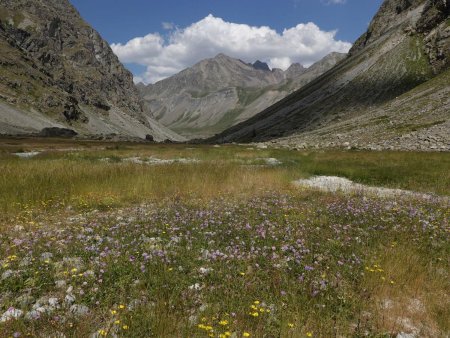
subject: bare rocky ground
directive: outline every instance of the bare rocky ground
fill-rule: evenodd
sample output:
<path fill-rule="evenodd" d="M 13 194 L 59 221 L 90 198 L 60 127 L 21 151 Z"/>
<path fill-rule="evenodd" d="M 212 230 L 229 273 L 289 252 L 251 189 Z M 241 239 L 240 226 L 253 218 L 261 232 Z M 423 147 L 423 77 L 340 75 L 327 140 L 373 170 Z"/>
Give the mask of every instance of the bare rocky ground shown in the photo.
<path fill-rule="evenodd" d="M 301 179 L 293 182 L 294 185 L 300 187 L 305 187 L 315 189 L 322 191 L 336 193 L 353 194 L 379 197 L 382 198 L 396 198 L 407 199 L 409 198 L 421 200 L 441 201 L 445 203 L 450 203 L 450 197 L 443 197 L 406 190 L 400 189 L 393 189 L 381 187 L 369 186 L 353 182 L 350 180 L 345 178 L 333 176 L 315 176 L 308 179 Z"/>
<path fill-rule="evenodd" d="M 450 70 L 438 77 L 399 97 L 393 101 L 378 108 L 367 111 L 360 115 L 344 121 L 331 123 L 316 130 L 271 141 L 269 144 L 286 147 L 292 149 L 319 148 L 331 148 L 381 150 L 434 151 L 450 151 L 450 88 L 448 84 L 450 80 Z"/>

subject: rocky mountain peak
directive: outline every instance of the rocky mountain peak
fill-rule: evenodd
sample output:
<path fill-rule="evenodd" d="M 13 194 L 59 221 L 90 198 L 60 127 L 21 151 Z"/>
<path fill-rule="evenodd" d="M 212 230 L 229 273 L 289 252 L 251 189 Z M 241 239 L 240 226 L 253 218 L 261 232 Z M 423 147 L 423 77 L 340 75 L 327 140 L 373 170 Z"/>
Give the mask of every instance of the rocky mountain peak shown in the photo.
<path fill-rule="evenodd" d="M 210 59 L 206 59 L 206 61 L 211 60 L 220 62 L 221 61 L 225 61 L 229 62 L 230 61 L 234 61 L 235 59 L 223 53 L 218 53 L 214 58 Z"/>
<path fill-rule="evenodd" d="M 270 71 L 270 69 L 267 63 L 263 62 L 259 60 L 257 60 L 257 61 L 252 64 L 254 65 L 252 65 L 254 69 L 265 71 Z"/>
<path fill-rule="evenodd" d="M 307 70 L 304 66 L 299 63 L 293 63 L 285 72 L 287 78 L 294 78 L 302 74 Z"/>

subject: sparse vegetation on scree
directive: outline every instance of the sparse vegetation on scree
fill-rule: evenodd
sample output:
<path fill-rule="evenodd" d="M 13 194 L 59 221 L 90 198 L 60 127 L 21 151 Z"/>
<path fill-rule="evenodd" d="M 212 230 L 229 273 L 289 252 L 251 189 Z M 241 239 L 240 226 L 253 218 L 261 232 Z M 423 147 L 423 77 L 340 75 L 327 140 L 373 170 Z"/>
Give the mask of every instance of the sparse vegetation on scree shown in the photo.
<path fill-rule="evenodd" d="M 10 141 L 0 144 L 0 206 L 1 212 L 0 253 L 0 337 L 261 337 L 391 337 L 403 332 L 425 337 L 443 337 L 450 333 L 449 223 L 450 213 L 447 199 L 439 197 L 450 194 L 450 157 L 449 153 L 341 152 L 302 152 L 239 146 L 139 145 L 126 144 L 110 145 L 94 142 Z M 383 198 L 357 194 L 327 193 L 294 186 L 291 181 L 313 175 L 337 175 L 361 183 L 437 194 L 433 199 Z M 20 158 L 12 153 L 45 150 L 34 157 Z"/>

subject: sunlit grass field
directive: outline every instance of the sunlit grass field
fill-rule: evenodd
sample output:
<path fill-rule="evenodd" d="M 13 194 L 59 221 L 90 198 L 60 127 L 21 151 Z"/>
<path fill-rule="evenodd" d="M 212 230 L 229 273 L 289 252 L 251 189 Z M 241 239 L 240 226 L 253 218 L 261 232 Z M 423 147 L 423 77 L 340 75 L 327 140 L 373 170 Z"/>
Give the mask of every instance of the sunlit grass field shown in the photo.
<path fill-rule="evenodd" d="M 235 196 L 248 196 L 271 190 L 283 191 L 292 189 L 291 182 L 296 179 L 317 175 L 331 175 L 345 177 L 357 182 L 371 185 L 406 189 L 440 195 L 450 195 L 450 153 L 344 152 L 302 152 L 272 149 L 260 149 L 243 146 L 226 146 L 217 148 L 213 146 L 106 144 L 99 143 L 65 144 L 24 144 L 18 143 L 0 147 L 0 209 L 3 213 L 14 212 L 23 207 L 38 208 L 59 205 L 84 205 L 90 207 L 98 207 L 175 198 L 187 200 L 194 198 L 208 199 L 224 195 Z M 180 163 L 175 161 L 172 165 L 149 165 L 137 164 L 126 160 L 135 157 L 144 159 L 148 158 L 167 159 L 190 159 L 196 162 Z M 41 149 L 42 153 L 33 158 L 24 160 L 15 156 L 11 152 Z M 278 165 L 265 165 L 268 158 L 274 158 L 282 163 Z"/>
<path fill-rule="evenodd" d="M 441 196 L 450 196 L 450 153 L 429 153 L 309 151 L 303 152 L 245 146 L 112 144 L 99 142 L 36 140 L 0 140 L 0 336 L 75 337 L 361 337 L 390 337 L 402 332 L 423 336 L 440 337 L 450 334 L 449 233 L 449 204 Z M 340 176 L 368 185 L 407 189 L 437 195 L 434 200 L 377 198 L 370 196 L 324 193 L 294 186 L 292 181 L 316 175 Z M 36 157 L 19 158 L 14 152 L 41 151 Z"/>

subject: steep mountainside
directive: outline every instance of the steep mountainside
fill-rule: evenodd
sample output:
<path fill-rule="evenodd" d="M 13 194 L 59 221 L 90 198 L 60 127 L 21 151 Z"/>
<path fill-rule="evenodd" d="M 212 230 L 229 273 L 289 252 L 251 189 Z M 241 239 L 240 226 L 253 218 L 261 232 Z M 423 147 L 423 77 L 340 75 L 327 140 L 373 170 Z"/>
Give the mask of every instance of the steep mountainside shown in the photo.
<path fill-rule="evenodd" d="M 350 147 L 376 149 L 423 149 L 450 150 L 450 80 L 449 76 L 450 54 L 450 2 L 445 0 L 386 0 L 372 21 L 367 32 L 355 42 L 348 58 L 301 89 L 252 118 L 227 130 L 210 141 L 229 142 L 271 141 L 274 143 L 298 148 L 311 147 Z"/>
<path fill-rule="evenodd" d="M 266 63 L 258 61 L 251 65 L 219 53 L 215 58 L 205 60 L 167 79 L 146 87 L 138 86 L 145 101 L 157 120 L 164 125 L 187 137 L 192 138 L 210 136 L 251 117 L 323 73 L 345 57 L 343 53 L 332 53 L 306 70 L 301 64 L 294 64 L 284 72 L 279 69 L 270 70 Z"/>
<path fill-rule="evenodd" d="M 67 127 L 83 134 L 113 134 L 141 137 L 151 134 L 157 140 L 181 138 L 150 118 L 143 105 L 132 80 L 132 76 L 121 64 L 108 45 L 95 30 L 85 23 L 68 0 L 0 0 L 0 133 L 7 134 L 34 133 L 45 127 Z"/>

